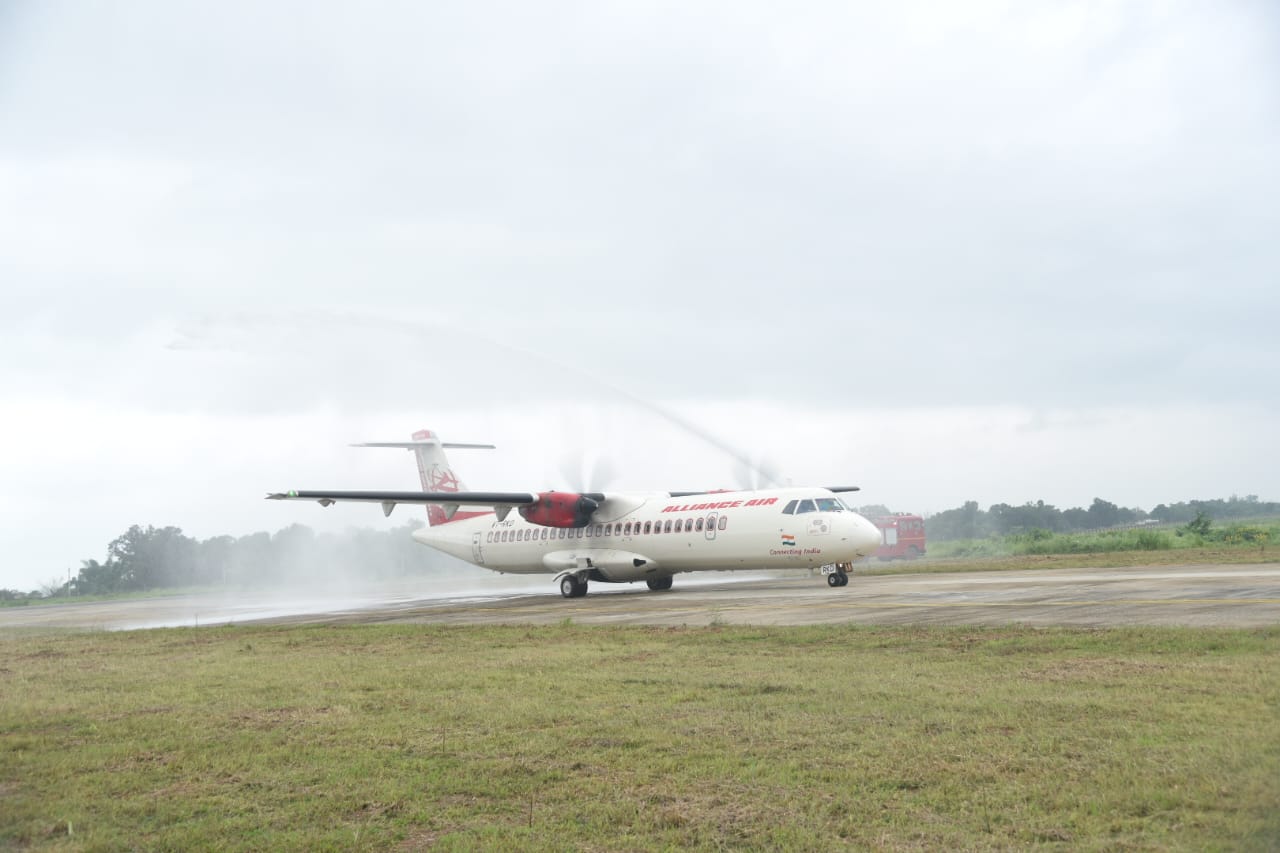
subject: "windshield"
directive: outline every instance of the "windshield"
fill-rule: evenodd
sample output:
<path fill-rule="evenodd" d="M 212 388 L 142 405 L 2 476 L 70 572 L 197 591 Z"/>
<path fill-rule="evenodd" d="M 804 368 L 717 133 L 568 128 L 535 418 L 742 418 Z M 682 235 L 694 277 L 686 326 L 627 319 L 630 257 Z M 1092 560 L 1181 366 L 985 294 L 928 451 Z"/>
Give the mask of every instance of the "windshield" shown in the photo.
<path fill-rule="evenodd" d="M 787 515 L 815 512 L 837 512 L 852 511 L 850 507 L 837 497 L 796 500 L 792 500 L 783 508 L 782 513 Z"/>

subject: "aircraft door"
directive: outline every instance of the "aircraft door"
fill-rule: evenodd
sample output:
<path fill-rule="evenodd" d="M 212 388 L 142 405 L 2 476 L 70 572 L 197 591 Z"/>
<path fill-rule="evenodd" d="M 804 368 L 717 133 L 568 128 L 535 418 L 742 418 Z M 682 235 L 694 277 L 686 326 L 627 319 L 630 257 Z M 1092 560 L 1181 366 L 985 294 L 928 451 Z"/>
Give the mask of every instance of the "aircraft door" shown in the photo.
<path fill-rule="evenodd" d="M 482 550 L 482 533 L 478 531 L 473 533 L 473 539 L 472 543 L 473 549 L 473 559 L 475 563 L 483 565 L 484 561 Z"/>
<path fill-rule="evenodd" d="M 719 513 L 712 512 L 707 516 L 704 529 L 706 540 L 714 540 L 716 536 L 716 531 Z"/>

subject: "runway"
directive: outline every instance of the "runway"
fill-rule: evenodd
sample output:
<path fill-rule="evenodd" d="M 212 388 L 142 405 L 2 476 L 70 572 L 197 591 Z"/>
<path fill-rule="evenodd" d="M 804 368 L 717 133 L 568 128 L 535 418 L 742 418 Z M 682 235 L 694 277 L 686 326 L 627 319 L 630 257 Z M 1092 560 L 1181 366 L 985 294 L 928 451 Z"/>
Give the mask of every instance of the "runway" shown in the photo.
<path fill-rule="evenodd" d="M 762 573 L 678 575 L 672 591 L 653 594 L 642 585 L 593 584 L 587 598 L 563 599 L 548 577 L 524 578 L 479 575 L 462 590 L 456 585 L 432 595 L 431 579 L 327 596 L 289 597 L 189 596 L 0 609 L 0 629 L 24 627 L 110 629 L 239 623 L 308 624 L 359 623 L 554 624 L 566 620 L 585 625 L 701 626 L 719 624 L 784 625 L 855 623 L 909 625 L 1027 624 L 1095 627 L 1129 625 L 1250 627 L 1280 625 L 1280 562 L 1251 565 L 1201 565 L 852 576 L 849 586 L 832 589 L 819 576 Z"/>

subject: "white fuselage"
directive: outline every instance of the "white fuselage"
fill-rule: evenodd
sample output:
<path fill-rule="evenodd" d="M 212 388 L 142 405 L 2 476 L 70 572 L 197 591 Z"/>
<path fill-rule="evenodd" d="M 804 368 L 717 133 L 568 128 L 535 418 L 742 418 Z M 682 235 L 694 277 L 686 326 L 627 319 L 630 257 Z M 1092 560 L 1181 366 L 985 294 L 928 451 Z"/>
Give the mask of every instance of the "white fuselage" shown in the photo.
<path fill-rule="evenodd" d="M 807 569 L 827 564 L 852 562 L 873 554 L 881 541 L 880 531 L 863 517 L 845 507 L 837 511 L 794 511 L 815 501 L 829 503 L 836 495 L 822 488 L 795 488 L 760 491 L 712 493 L 673 498 L 664 493 L 611 496 L 595 511 L 593 524 L 580 528 L 555 528 L 530 523 L 513 511 L 503 519 L 490 512 L 416 530 L 413 535 L 417 541 L 487 569 L 507 573 L 553 573 L 593 571 L 599 579 L 621 582 L 643 580 L 698 570 Z"/>

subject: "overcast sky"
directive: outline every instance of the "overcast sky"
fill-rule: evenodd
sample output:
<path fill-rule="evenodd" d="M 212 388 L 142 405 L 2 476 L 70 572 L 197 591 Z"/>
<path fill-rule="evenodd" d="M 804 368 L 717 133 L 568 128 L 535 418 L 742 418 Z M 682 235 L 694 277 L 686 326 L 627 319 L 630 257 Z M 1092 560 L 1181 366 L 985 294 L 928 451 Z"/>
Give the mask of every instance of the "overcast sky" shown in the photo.
<path fill-rule="evenodd" d="M 131 524 L 177 525 L 198 538 L 308 524 L 321 529 L 388 524 L 375 507 L 264 503 L 264 492 L 292 488 L 415 488 L 409 454 L 347 448 L 349 441 L 401 439 L 426 426 L 448 439 L 500 445 L 453 459 L 469 487 L 507 489 L 578 485 L 670 490 L 737 485 L 745 479 L 727 446 L 798 484 L 861 484 L 858 501 L 933 513 L 967 501 L 1087 505 L 1096 495 L 1129 507 L 1246 493 L 1280 501 L 1280 202 L 1280 18 L 1271 2 L 997 3 L 194 3 L 0 2 L 0 587 L 30 588 L 76 569 Z"/>

